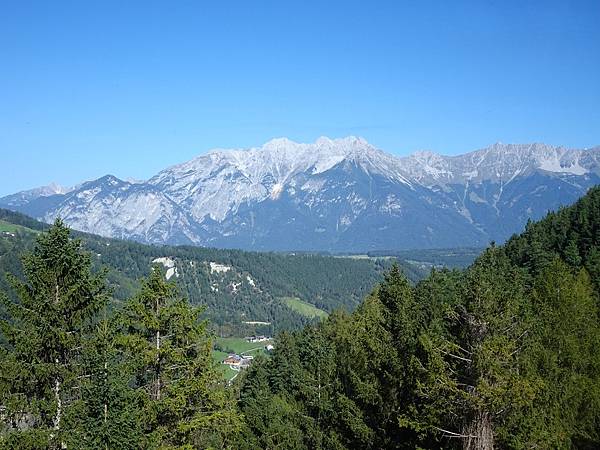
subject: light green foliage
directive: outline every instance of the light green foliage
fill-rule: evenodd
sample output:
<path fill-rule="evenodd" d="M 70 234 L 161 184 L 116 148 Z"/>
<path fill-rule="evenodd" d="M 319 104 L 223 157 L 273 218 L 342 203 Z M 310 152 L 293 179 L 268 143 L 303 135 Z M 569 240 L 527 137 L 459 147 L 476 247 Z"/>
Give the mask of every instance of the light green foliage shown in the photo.
<path fill-rule="evenodd" d="M 600 419 L 600 325 L 597 298 L 593 291 L 589 276 L 584 270 L 571 271 L 561 260 L 554 260 L 535 279 L 532 300 L 536 318 L 535 324 L 530 331 L 530 344 L 525 353 L 523 372 L 538 379 L 540 386 L 531 408 L 522 416 L 512 418 L 511 427 L 507 427 L 506 438 L 511 445 L 544 448 L 567 448 L 592 446 L 599 441 L 598 426 Z"/>
<path fill-rule="evenodd" d="M 297 297 L 283 297 L 282 299 L 288 307 L 299 313 L 304 316 L 311 318 L 317 317 L 322 319 L 327 317 L 328 313 L 320 309 L 309 303 L 303 301 Z"/>
<path fill-rule="evenodd" d="M 211 358 L 212 345 L 204 321 L 199 320 L 200 310 L 176 295 L 175 287 L 165 281 L 158 267 L 143 284 L 141 292 L 126 303 L 115 319 L 107 308 L 108 294 L 103 271 L 92 274 L 90 255 L 82 250 L 81 241 L 71 239 L 69 231 L 59 219 L 49 231 L 40 235 L 32 251 L 23 258 L 24 281 L 10 276 L 15 297 L 1 297 L 8 316 L 1 322 L 0 371 L 0 448 L 38 449 L 57 448 L 105 449 L 174 448 L 233 448 L 240 425 L 240 418 Z"/>
<path fill-rule="evenodd" d="M 596 186 L 571 207 L 564 208 L 556 212 L 549 213 L 547 217 L 536 223 L 530 222 L 527 226 L 525 232 L 520 235 L 512 237 L 506 244 L 506 252 L 513 262 L 523 267 L 528 267 L 531 273 L 536 275 L 551 264 L 554 259 L 558 257 L 574 268 L 585 267 L 590 275 L 596 291 L 600 291 L 600 186 Z"/>
<path fill-rule="evenodd" d="M 513 266 L 500 248 L 492 247 L 485 252 L 466 273 L 460 287 L 461 302 L 455 305 L 453 310 L 447 310 L 445 333 L 438 328 L 433 328 L 421 338 L 427 352 L 428 381 L 420 387 L 421 395 L 433 399 L 434 406 L 447 415 L 444 426 L 435 426 L 446 436 L 461 436 L 465 440 L 472 442 L 473 448 L 491 448 L 495 439 L 495 429 L 503 423 L 503 418 L 512 414 L 518 414 L 520 410 L 530 404 L 537 389 L 536 383 L 520 373 L 520 357 L 530 332 L 530 310 L 524 283 L 525 275 L 523 271 Z"/>
<path fill-rule="evenodd" d="M 245 338 L 233 337 L 216 337 L 214 345 L 215 349 L 228 353 L 245 354 L 262 354 L 266 345 L 273 344 L 273 339 L 260 342 L 248 342 Z"/>
<path fill-rule="evenodd" d="M 288 425 L 291 435 L 295 435 L 298 429 L 303 430 L 301 448 L 387 448 L 402 443 L 401 448 L 414 448 L 418 437 L 415 427 L 399 422 L 398 417 L 410 415 L 416 399 L 411 387 L 418 375 L 414 359 L 410 355 L 418 343 L 419 315 L 413 315 L 418 309 L 409 283 L 397 267 L 393 267 L 376 293 L 369 297 L 351 316 L 342 312 L 334 313 L 323 323 L 307 327 L 300 333 L 279 335 L 273 357 L 252 368 L 243 381 L 241 395 L 241 405 L 248 427 L 257 440 L 253 448 L 268 448 L 269 443 L 264 438 L 275 433 L 263 412 L 285 400 L 289 407 L 298 411 Z"/>
<path fill-rule="evenodd" d="M 66 443 L 68 448 L 89 449 L 137 449 L 143 440 L 141 424 L 144 419 L 138 407 L 141 401 L 138 393 L 130 389 L 128 373 L 124 369 L 123 355 L 115 346 L 114 335 L 115 329 L 107 319 L 102 319 L 93 333 L 88 336 L 83 345 L 82 366 L 86 375 L 82 380 L 80 398 L 65 418 L 66 428 L 73 430 Z"/>

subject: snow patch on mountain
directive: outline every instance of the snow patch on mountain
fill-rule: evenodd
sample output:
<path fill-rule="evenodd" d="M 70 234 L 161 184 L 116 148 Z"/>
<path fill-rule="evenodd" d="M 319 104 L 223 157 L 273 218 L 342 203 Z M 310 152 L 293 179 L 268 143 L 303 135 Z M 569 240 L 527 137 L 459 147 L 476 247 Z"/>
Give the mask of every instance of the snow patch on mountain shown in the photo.
<path fill-rule="evenodd" d="M 271 199 L 276 200 L 280 196 L 284 186 L 280 183 L 277 183 L 273 185 L 271 191 L 271 196 L 270 194 Z"/>
<path fill-rule="evenodd" d="M 529 217 L 535 217 L 576 198 L 600 180 L 600 148 L 581 150 L 538 144 L 498 144 L 462 155 L 446 156 L 429 151 L 421 151 L 405 157 L 397 157 L 379 150 L 360 137 L 337 139 L 322 137 L 311 143 L 297 143 L 285 138 L 274 139 L 259 147 L 232 150 L 216 149 L 184 163 L 167 168 L 145 182 L 124 181 L 110 175 L 80 184 L 72 189 L 50 186 L 22 192 L 0 199 L 0 205 L 26 213 L 50 223 L 59 216 L 75 229 L 107 236 L 153 243 L 189 244 L 270 250 L 275 249 L 367 249 L 420 246 L 485 245 L 489 238 L 504 239 L 508 233 L 519 230 Z M 210 264 L 211 273 L 223 273 L 222 269 Z"/>
<path fill-rule="evenodd" d="M 555 158 L 543 159 L 540 162 L 539 168 L 546 171 L 550 172 L 563 173 L 570 173 L 576 175 L 582 175 L 589 172 L 588 170 L 579 164 L 579 160 L 575 160 L 572 164 L 567 165 L 557 157 L 553 157 Z"/>
<path fill-rule="evenodd" d="M 18 207 L 26 204 L 38 198 L 49 197 L 55 195 L 63 195 L 74 189 L 72 188 L 68 188 L 53 182 L 48 185 L 19 192 L 2 198 L 2 202 L 5 206 Z"/>
<path fill-rule="evenodd" d="M 339 139 L 320 138 L 313 144 L 296 143 L 285 138 L 274 139 L 257 148 L 228 150 L 216 149 L 185 163 L 168 168 L 147 182 L 166 193 L 169 197 L 189 211 L 195 219 L 201 222 L 208 218 L 221 223 L 229 214 L 237 212 L 243 204 L 259 203 L 268 199 L 277 200 L 286 189 L 295 187 L 297 177 L 322 175 L 345 161 L 351 162 L 370 175 L 380 175 L 397 182 L 410 184 L 398 164 L 398 159 L 375 148 L 363 139 L 351 136 Z M 306 188 L 317 187 L 317 182 L 310 184 Z"/>

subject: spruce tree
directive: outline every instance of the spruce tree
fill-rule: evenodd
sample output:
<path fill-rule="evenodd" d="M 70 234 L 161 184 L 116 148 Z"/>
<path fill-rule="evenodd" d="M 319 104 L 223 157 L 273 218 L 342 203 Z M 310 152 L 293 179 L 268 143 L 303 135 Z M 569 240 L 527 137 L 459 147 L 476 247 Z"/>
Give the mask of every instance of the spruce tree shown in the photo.
<path fill-rule="evenodd" d="M 175 285 L 165 281 L 164 274 L 157 265 L 143 283 L 140 293 L 126 304 L 120 318 L 119 346 L 124 351 L 133 387 L 140 394 L 141 402 L 140 407 L 143 418 L 144 448 L 173 448 L 184 446 L 191 448 L 225 447 L 231 444 L 239 427 L 239 418 L 211 358 L 212 343 L 206 328 L 206 322 L 199 319 L 202 309 L 190 305 L 187 300 L 178 296 Z"/>
<path fill-rule="evenodd" d="M 128 386 L 129 380 L 122 353 L 115 346 L 115 332 L 111 319 L 104 318 L 98 325 L 93 333 L 83 343 L 81 365 L 86 376 L 82 378 L 80 397 L 65 417 L 66 426 L 71 430 L 68 442 L 69 448 L 88 449 L 137 449 L 142 440 L 140 411 L 137 407 L 139 403 L 139 394 Z"/>
<path fill-rule="evenodd" d="M 65 446 L 69 431 L 63 427 L 64 416 L 80 395 L 80 381 L 85 375 L 80 364 L 82 343 L 86 335 L 92 331 L 94 318 L 99 309 L 104 306 L 108 299 L 104 273 L 92 274 L 90 255 L 83 251 L 81 241 L 72 239 L 69 230 L 58 218 L 49 231 L 40 235 L 32 252 L 25 255 L 22 260 L 25 282 L 10 276 L 11 284 L 15 291 L 18 299 L 14 302 L 3 296 L 3 301 L 9 318 L 1 322 L 2 335 L 6 345 L 2 354 L 2 389 L 0 403 L 7 408 L 1 417 L 4 422 L 6 445 L 10 447 L 37 448 L 60 448 Z"/>
<path fill-rule="evenodd" d="M 423 340 L 428 352 L 427 366 L 429 381 L 421 389 L 423 397 L 433 401 L 433 405 L 446 414 L 445 423 L 432 424 L 432 428 L 448 438 L 459 439 L 464 449 L 493 449 L 497 443 L 498 433 L 508 416 L 517 415 L 532 402 L 537 386 L 535 381 L 521 373 L 521 355 L 528 346 L 527 338 L 532 329 L 529 303 L 525 288 L 525 276 L 523 271 L 512 265 L 501 248 L 493 247 L 485 252 L 467 272 L 461 290 L 462 301 L 448 317 L 449 322 L 449 333 L 433 333 L 424 336 Z"/>

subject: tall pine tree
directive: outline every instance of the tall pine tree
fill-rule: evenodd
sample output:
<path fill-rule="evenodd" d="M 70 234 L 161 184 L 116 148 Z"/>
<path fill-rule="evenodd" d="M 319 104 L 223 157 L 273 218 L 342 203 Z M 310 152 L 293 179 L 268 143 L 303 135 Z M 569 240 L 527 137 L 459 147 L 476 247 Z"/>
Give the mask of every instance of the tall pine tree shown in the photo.
<path fill-rule="evenodd" d="M 155 265 L 150 276 L 143 283 L 141 292 L 126 304 L 121 315 L 119 345 L 125 353 L 132 379 L 132 384 L 141 397 L 140 408 L 144 416 L 143 430 L 145 437 L 144 448 L 176 448 L 186 446 L 190 448 L 225 448 L 233 443 L 240 425 L 239 418 L 211 358 L 212 343 L 207 331 L 205 322 L 198 319 L 202 309 L 190 305 L 187 300 L 178 296 L 175 285 L 165 281 L 164 273 Z"/>
<path fill-rule="evenodd" d="M 25 255 L 22 261 L 25 281 L 9 277 L 18 299 L 14 302 L 3 296 L 3 302 L 10 318 L 1 322 L 2 335 L 6 343 L 2 356 L 2 388 L 0 403 L 6 407 L 2 417 L 5 429 L 4 437 L 6 446 L 16 448 L 62 448 L 68 439 L 68 431 L 63 428 L 64 415 L 80 395 L 80 381 L 85 375 L 80 364 L 82 344 L 85 337 L 92 329 L 94 316 L 105 304 L 108 298 L 104 273 L 92 274 L 90 255 L 83 251 L 81 241 L 72 239 L 69 230 L 59 218 L 49 231 L 39 236 L 32 252 Z"/>

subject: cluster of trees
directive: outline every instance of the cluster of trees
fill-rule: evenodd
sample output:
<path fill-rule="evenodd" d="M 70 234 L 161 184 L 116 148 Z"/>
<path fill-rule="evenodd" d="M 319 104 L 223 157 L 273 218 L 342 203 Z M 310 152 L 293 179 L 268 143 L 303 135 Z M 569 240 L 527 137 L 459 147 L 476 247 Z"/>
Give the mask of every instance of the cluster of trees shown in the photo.
<path fill-rule="evenodd" d="M 526 268 L 533 274 L 538 274 L 545 270 L 554 259 L 559 258 L 566 262 L 570 267 L 577 269 L 584 268 L 590 275 L 597 291 L 600 291 L 600 186 L 591 189 L 588 193 L 572 206 L 563 208 L 556 212 L 550 213 L 545 219 L 538 222 L 529 222 L 522 234 L 513 236 L 506 244 L 506 250 L 513 263 Z"/>
<path fill-rule="evenodd" d="M 93 272 L 90 253 L 83 251 L 81 240 L 71 239 L 69 230 L 58 220 L 49 231 L 39 236 L 35 246 L 23 259 L 23 278 L 9 277 L 16 297 L 3 297 L 6 318 L 0 323 L 0 448 L 17 449 L 76 448 L 80 449 L 175 448 L 223 448 L 230 444 L 240 426 L 240 417 L 230 392 L 226 390 L 211 358 L 211 341 L 205 321 L 200 320 L 201 310 L 178 296 L 174 285 L 165 281 L 164 275 L 157 266 L 143 282 L 140 291 L 112 313 L 107 306 L 110 295 L 104 271 Z"/>
<path fill-rule="evenodd" d="M 575 206 L 551 214 L 538 224 L 530 224 L 523 235 L 513 237 L 505 247 L 490 246 L 466 271 L 436 270 L 413 287 L 397 266 L 390 271 L 376 290 L 351 314 L 337 312 L 322 323 L 279 336 L 273 357 L 254 364 L 241 384 L 239 403 L 245 418 L 242 441 L 247 448 L 368 448 L 452 448 L 475 449 L 512 448 L 600 448 L 600 329 L 599 312 L 600 188 L 595 188 Z"/>

